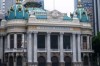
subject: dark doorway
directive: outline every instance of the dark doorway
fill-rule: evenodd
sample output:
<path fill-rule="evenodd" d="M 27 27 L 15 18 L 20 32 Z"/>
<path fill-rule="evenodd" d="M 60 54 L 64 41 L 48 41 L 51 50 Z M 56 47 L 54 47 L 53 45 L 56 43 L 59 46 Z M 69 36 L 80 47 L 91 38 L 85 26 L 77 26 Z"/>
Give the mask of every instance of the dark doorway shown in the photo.
<path fill-rule="evenodd" d="M 88 56 L 84 56 L 84 61 L 83 62 L 84 66 L 89 66 L 88 59 L 89 61 Z"/>
<path fill-rule="evenodd" d="M 22 66 L 22 57 L 20 56 L 17 57 L 17 62 L 16 66 Z"/>
<path fill-rule="evenodd" d="M 71 62 L 72 64 L 71 59 L 69 56 L 68 57 L 67 55 L 64 59 L 65 63 L 65 66 L 71 66 Z"/>
<path fill-rule="evenodd" d="M 14 63 L 13 58 L 11 55 L 9 58 L 9 66 L 14 66 L 14 65 L 13 61 Z"/>
<path fill-rule="evenodd" d="M 38 58 L 38 66 L 46 66 L 46 62 L 45 57 L 41 56 L 39 57 Z"/>
<path fill-rule="evenodd" d="M 59 62 L 58 57 L 54 56 L 51 58 L 52 64 L 52 66 L 59 66 Z"/>

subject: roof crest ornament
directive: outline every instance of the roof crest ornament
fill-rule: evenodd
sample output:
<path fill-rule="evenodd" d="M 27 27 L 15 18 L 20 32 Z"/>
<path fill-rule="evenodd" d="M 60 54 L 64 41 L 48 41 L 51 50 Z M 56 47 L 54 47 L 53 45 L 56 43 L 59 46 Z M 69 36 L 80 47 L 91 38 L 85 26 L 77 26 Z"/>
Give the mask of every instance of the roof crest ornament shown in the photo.
<path fill-rule="evenodd" d="M 78 0 L 78 6 L 76 7 L 81 8 L 82 6 L 81 0 Z"/>

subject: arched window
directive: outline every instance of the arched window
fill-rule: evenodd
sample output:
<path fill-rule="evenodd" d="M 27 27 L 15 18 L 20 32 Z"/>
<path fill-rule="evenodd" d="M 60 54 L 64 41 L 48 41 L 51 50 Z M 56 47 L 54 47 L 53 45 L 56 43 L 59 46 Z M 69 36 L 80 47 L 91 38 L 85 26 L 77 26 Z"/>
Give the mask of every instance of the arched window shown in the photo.
<path fill-rule="evenodd" d="M 16 66 L 22 66 L 22 57 L 20 56 L 17 57 L 17 62 Z"/>
<path fill-rule="evenodd" d="M 13 58 L 11 55 L 9 58 L 9 66 L 14 66 L 14 65 L 13 61 L 14 63 Z"/>
<path fill-rule="evenodd" d="M 67 55 L 64 59 L 65 63 L 65 66 L 71 66 L 71 58 L 68 56 Z"/>
<path fill-rule="evenodd" d="M 38 58 L 38 66 L 46 66 L 46 62 L 45 57 L 41 56 L 39 57 Z"/>
<path fill-rule="evenodd" d="M 83 62 L 84 66 L 89 66 L 88 60 L 88 56 L 84 56 L 84 61 Z"/>
<path fill-rule="evenodd" d="M 59 62 L 58 57 L 54 56 L 51 58 L 52 64 L 52 66 L 59 66 Z"/>

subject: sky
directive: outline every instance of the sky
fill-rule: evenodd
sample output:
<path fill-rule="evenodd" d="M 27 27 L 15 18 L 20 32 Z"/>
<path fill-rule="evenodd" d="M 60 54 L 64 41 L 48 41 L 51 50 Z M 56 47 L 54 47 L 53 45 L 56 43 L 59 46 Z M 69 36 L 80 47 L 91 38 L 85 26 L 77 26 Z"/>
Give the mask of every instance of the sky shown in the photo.
<path fill-rule="evenodd" d="M 67 13 L 69 16 L 70 12 L 73 13 L 74 11 L 74 0 L 44 0 L 44 7 L 45 9 L 50 11 L 55 10 L 57 10 L 63 13 Z"/>

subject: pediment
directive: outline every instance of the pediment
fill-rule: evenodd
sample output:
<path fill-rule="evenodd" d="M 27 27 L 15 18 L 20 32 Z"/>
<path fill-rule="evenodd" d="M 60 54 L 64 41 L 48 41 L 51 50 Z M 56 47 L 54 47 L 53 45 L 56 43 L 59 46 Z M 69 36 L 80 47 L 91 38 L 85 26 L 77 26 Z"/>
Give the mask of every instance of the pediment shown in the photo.
<path fill-rule="evenodd" d="M 55 19 L 59 19 L 57 18 L 61 17 L 62 14 L 60 14 L 62 13 L 56 10 L 54 10 L 50 12 L 50 16 Z"/>

